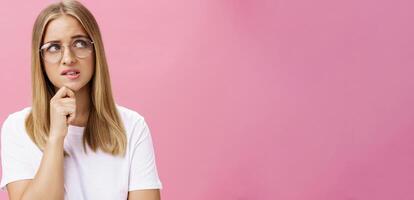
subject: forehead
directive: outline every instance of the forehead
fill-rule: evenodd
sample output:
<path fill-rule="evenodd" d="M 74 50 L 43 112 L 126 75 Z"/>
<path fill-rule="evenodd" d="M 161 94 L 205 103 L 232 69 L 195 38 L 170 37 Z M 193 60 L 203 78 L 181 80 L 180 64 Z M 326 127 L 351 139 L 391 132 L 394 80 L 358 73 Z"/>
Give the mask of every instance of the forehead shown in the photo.
<path fill-rule="evenodd" d="M 71 16 L 67 15 L 63 15 L 51 21 L 50 21 L 46 28 L 44 35 L 44 43 L 48 42 L 49 41 L 70 41 L 72 36 L 78 35 L 82 35 L 87 36 L 87 34 L 83 27 L 77 19 Z"/>

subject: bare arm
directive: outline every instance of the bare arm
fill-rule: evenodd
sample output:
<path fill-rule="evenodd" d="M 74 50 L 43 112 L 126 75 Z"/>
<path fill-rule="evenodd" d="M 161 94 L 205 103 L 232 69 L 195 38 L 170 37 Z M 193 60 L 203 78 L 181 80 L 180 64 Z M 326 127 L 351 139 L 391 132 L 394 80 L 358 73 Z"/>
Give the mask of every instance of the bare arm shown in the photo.
<path fill-rule="evenodd" d="M 75 118 L 76 104 L 75 94 L 69 89 L 64 86 L 58 90 L 50 102 L 50 117 L 51 121 L 50 125 L 50 133 L 45 147 L 40 165 L 34 179 L 14 182 L 7 185 L 9 196 L 11 200 L 64 200 L 64 139 L 67 133 L 68 124 Z"/>
<path fill-rule="evenodd" d="M 149 189 L 145 190 L 138 190 L 130 191 L 128 194 L 128 200 L 160 200 L 160 190 L 158 189 Z"/>
<path fill-rule="evenodd" d="M 34 179 L 18 181 L 7 184 L 7 189 L 10 199 L 11 200 L 24 200 L 28 199 L 33 200 L 49 200 L 47 199 L 56 200 L 63 200 L 64 196 L 64 189 L 63 185 L 64 181 L 63 174 L 63 147 L 64 137 L 51 137 L 48 141 L 44 151 L 41 163 L 37 172 Z"/>

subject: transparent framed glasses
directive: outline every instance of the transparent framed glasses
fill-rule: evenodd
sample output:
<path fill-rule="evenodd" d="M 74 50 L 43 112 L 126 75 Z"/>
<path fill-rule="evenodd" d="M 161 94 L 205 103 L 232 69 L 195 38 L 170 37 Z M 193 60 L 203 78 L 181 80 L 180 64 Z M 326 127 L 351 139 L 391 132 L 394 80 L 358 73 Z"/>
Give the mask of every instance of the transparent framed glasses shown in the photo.
<path fill-rule="evenodd" d="M 49 42 L 42 45 L 39 50 L 42 57 L 46 62 L 51 63 L 57 63 L 61 61 L 65 48 L 61 43 L 57 42 Z M 77 58 L 82 59 L 86 58 L 86 57 L 90 56 L 94 49 L 93 46 L 94 42 L 89 39 L 89 38 L 84 37 L 80 37 L 74 39 L 69 46 L 69 48 L 71 51 Z"/>

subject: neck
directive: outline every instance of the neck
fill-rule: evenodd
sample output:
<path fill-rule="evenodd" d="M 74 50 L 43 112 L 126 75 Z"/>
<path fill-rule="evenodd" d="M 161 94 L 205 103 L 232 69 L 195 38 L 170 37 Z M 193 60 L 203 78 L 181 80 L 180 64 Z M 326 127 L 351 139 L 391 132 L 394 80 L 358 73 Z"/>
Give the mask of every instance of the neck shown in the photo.
<path fill-rule="evenodd" d="M 89 115 L 90 107 L 90 90 L 88 86 L 82 87 L 79 91 L 75 92 L 76 104 L 76 118 L 80 117 L 81 119 L 88 116 Z M 76 122 L 76 119 L 75 120 Z"/>

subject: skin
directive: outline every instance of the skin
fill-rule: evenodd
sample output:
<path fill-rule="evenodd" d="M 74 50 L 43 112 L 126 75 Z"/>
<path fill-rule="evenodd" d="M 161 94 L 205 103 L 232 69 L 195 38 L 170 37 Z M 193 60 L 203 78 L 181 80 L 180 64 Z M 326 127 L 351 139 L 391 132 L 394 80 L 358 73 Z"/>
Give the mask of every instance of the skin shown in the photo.
<path fill-rule="evenodd" d="M 93 53 L 89 57 L 81 59 L 77 58 L 68 48 L 72 41 L 72 37 L 80 35 L 87 36 L 86 32 L 78 21 L 70 16 L 64 15 L 50 22 L 46 30 L 43 44 L 52 41 L 59 41 L 65 48 L 63 56 L 60 62 L 56 63 L 51 63 L 43 62 L 47 76 L 55 87 L 56 93 L 50 102 L 50 106 L 51 126 L 49 136 L 39 169 L 34 179 L 21 180 L 10 183 L 7 186 L 8 193 L 11 200 L 35 199 L 63 199 L 64 193 L 63 187 L 64 179 L 63 163 L 64 159 L 63 154 L 63 144 L 67 131 L 68 124 L 79 126 L 85 126 L 89 115 L 89 107 L 90 93 L 89 84 L 94 72 L 94 58 Z M 128 193 L 128 200 L 160 200 L 160 193 L 159 189 L 148 189 L 146 190 L 135 190 Z M 74 80 L 71 80 L 61 75 L 62 70 L 73 68 L 80 70 L 80 77 Z"/>
<path fill-rule="evenodd" d="M 44 62 L 45 71 L 49 79 L 55 87 L 56 90 L 61 87 L 65 86 L 75 93 L 76 103 L 76 115 L 70 123 L 72 125 L 85 126 L 88 118 L 90 94 L 89 84 L 94 72 L 94 57 L 92 53 L 91 56 L 81 59 L 77 58 L 69 49 L 68 47 L 71 43 L 73 36 L 81 35 L 87 37 L 88 35 L 79 22 L 75 18 L 65 15 L 50 22 L 45 34 L 43 43 L 47 43 L 50 41 L 59 41 L 66 46 L 61 62 L 53 63 Z M 80 70 L 80 77 L 75 80 L 71 80 L 61 75 L 61 72 L 66 69 L 76 69 Z"/>

